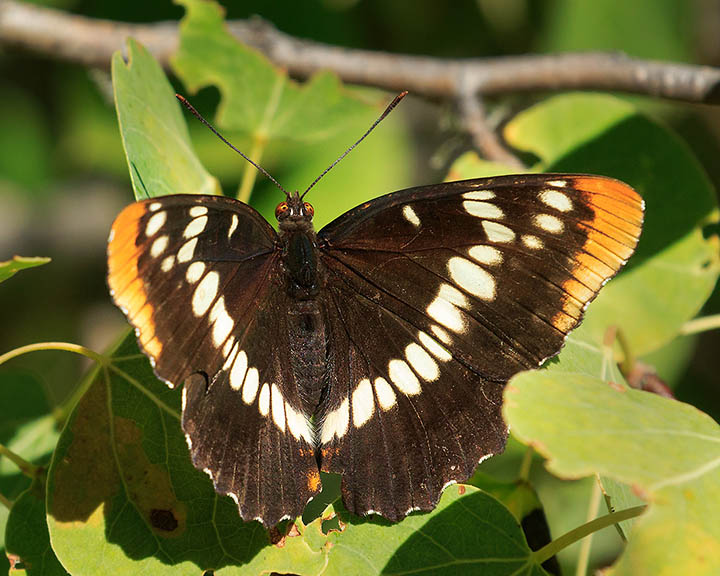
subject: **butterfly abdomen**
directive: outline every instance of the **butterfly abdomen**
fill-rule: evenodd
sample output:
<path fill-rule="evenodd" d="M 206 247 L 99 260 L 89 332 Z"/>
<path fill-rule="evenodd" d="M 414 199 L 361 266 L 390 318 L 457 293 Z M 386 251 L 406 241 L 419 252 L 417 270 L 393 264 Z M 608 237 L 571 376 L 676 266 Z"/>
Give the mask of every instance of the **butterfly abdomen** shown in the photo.
<path fill-rule="evenodd" d="M 289 363 L 297 385 L 304 409 L 307 414 L 313 414 L 318 406 L 325 385 L 327 368 L 325 323 L 321 308 L 317 300 L 298 300 L 291 305 L 288 311 Z"/>
<path fill-rule="evenodd" d="M 289 342 L 290 364 L 305 411 L 309 414 L 313 414 L 318 406 L 326 380 L 327 364 L 326 351 L 327 347 L 324 316 L 317 297 L 323 285 L 314 232 L 310 228 L 297 230 L 282 235 L 283 247 L 283 260 L 286 277 L 286 288 L 290 297 L 287 320 Z"/>

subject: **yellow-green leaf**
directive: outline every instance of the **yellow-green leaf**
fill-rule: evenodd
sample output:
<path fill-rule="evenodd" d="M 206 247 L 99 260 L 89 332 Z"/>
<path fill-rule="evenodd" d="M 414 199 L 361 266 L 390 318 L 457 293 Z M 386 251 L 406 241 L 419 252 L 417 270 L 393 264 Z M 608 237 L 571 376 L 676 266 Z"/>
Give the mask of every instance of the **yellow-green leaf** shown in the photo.
<path fill-rule="evenodd" d="M 565 373 L 525 372 L 512 379 L 506 390 L 504 411 L 506 419 L 516 436 L 524 442 L 533 446 L 548 459 L 547 466 L 552 473 L 564 478 L 576 478 L 596 474 L 608 476 L 629 485 L 651 505 L 647 513 L 635 521 L 627 549 L 616 565 L 614 573 L 624 576 L 691 574 L 698 576 L 720 574 L 720 524 L 716 521 L 720 514 L 720 428 L 712 419 L 692 406 L 649 393 L 609 384 L 582 374 Z"/>

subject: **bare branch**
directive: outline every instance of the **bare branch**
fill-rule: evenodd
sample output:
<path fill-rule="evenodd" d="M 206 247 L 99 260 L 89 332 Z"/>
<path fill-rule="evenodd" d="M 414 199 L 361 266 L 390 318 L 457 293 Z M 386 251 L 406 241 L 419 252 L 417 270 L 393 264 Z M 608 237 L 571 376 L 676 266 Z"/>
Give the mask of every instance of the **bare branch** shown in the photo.
<path fill-rule="evenodd" d="M 229 28 L 239 39 L 263 52 L 276 64 L 286 68 L 294 77 L 305 78 L 322 69 L 334 71 L 346 82 L 369 85 L 397 92 L 406 89 L 414 94 L 436 99 L 457 99 L 461 93 L 460 78 L 469 78 L 481 94 L 488 95 L 533 91 L 580 89 L 628 92 L 681 101 L 712 104 L 720 103 L 720 68 L 632 59 L 619 54 L 594 53 L 521 56 L 465 60 L 424 57 L 341 48 L 291 37 L 258 20 L 229 22 Z M 133 24 L 87 18 L 12 0 L 0 0 L 0 46 L 21 48 L 35 53 L 92 67 L 109 67 L 112 52 L 124 48 L 124 39 L 132 35 L 146 46 L 165 67 L 178 45 L 177 23 Z"/>

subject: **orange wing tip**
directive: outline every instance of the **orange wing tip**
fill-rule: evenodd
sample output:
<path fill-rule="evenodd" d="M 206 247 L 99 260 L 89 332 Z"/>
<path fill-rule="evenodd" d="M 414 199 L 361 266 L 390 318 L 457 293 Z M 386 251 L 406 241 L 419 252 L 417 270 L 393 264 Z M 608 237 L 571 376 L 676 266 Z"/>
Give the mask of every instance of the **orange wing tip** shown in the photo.
<path fill-rule="evenodd" d="M 136 245 L 140 230 L 140 222 L 149 209 L 149 203 L 144 201 L 134 203 L 126 207 L 115 220 L 110 231 L 108 245 L 108 284 L 114 300 L 134 326 L 141 346 L 152 359 L 158 358 L 162 351 L 162 345 L 155 335 L 155 326 L 152 318 L 153 308 L 148 302 L 145 287 L 138 270 L 138 258 L 141 252 Z"/>
<path fill-rule="evenodd" d="M 637 206 L 642 210 L 643 204 L 643 200 L 634 188 L 623 182 L 609 177 L 608 176 L 578 176 L 571 178 L 571 184 L 573 188 L 589 192 L 595 194 L 600 194 L 623 201 L 631 207 Z"/>
<path fill-rule="evenodd" d="M 154 359 L 157 359 L 160 355 L 162 351 L 162 345 L 156 336 L 148 341 L 143 343 L 143 346 L 148 354 Z"/>
<path fill-rule="evenodd" d="M 644 201 L 632 187 L 618 180 L 600 176 L 576 176 L 568 179 L 570 186 L 583 196 L 584 201 L 595 215 L 582 223 L 587 236 L 584 245 L 575 256 L 576 264 L 572 271 L 572 278 L 565 281 L 562 287 L 567 294 L 562 310 L 551 321 L 557 329 L 567 333 L 577 324 L 575 317 L 579 302 L 583 311 L 596 296 L 600 290 L 623 266 L 634 252 L 640 237 L 644 215 Z"/>

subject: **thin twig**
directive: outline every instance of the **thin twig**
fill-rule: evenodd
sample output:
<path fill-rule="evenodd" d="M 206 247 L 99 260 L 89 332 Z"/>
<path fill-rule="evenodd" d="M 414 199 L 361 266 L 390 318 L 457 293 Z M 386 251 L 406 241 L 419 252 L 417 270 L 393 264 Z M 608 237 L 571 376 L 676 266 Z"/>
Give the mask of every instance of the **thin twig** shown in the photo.
<path fill-rule="evenodd" d="M 521 170 L 525 167 L 522 162 L 503 146 L 497 134 L 488 124 L 484 106 L 480 96 L 482 88 L 466 78 L 460 81 L 461 91 L 458 97 L 458 103 L 461 120 L 465 128 L 472 138 L 474 146 L 483 157 L 488 160 L 501 163 L 507 166 Z"/>
<path fill-rule="evenodd" d="M 232 33 L 245 43 L 258 49 L 276 64 L 287 69 L 293 77 L 306 78 L 322 69 L 334 71 L 346 82 L 369 85 L 393 91 L 409 90 L 413 94 L 436 99 L 457 99 L 461 92 L 459 78 L 469 79 L 485 95 L 490 95 L 535 91 L 580 89 L 628 92 L 681 101 L 712 104 L 720 103 L 720 68 L 634 59 L 620 54 L 600 53 L 558 54 L 475 59 L 447 59 L 349 49 L 296 38 L 283 33 L 258 18 L 247 21 L 230 21 L 228 26 Z M 0 46 L 21 48 L 52 58 L 80 63 L 89 67 L 109 67 L 112 52 L 124 48 L 124 40 L 131 35 L 145 45 L 164 66 L 168 66 L 171 55 L 176 51 L 179 42 L 177 22 L 134 24 L 89 18 L 11 0 L 0 0 Z"/>

